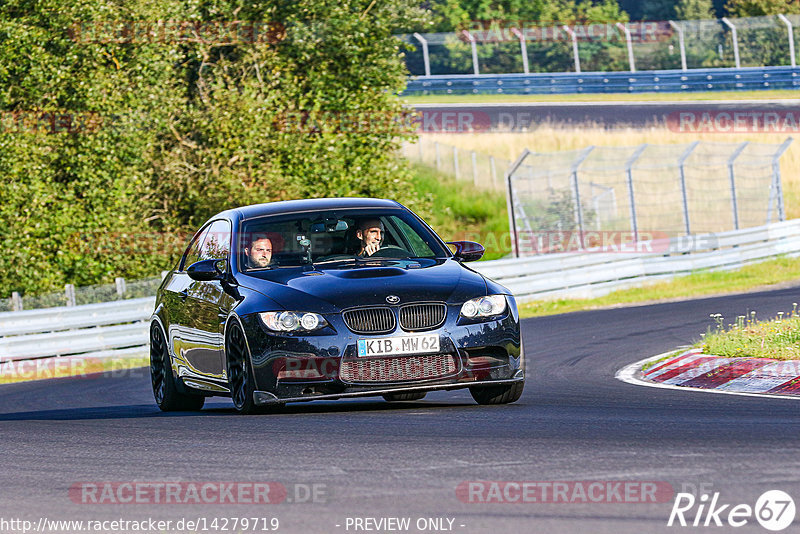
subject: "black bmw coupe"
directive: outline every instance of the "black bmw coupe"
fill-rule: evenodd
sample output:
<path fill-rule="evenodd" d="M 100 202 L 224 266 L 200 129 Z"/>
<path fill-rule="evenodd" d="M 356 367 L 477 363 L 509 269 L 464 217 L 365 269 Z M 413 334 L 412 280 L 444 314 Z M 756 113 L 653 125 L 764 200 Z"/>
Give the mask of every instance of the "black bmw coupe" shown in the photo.
<path fill-rule="evenodd" d="M 484 247 L 468 241 L 445 243 L 418 216 L 397 202 L 377 199 L 345 198 L 284 201 L 232 209 L 212 217 L 194 236 L 175 269 L 168 274 L 158 290 L 150 331 L 151 380 L 156 403 L 163 410 L 199 410 L 207 396 L 230 396 L 239 413 L 252 413 L 289 402 L 381 395 L 388 401 L 419 400 L 429 391 L 467 388 L 479 404 L 503 404 L 519 400 L 524 387 L 524 359 L 516 302 L 508 290 L 463 264 L 481 258 Z"/>

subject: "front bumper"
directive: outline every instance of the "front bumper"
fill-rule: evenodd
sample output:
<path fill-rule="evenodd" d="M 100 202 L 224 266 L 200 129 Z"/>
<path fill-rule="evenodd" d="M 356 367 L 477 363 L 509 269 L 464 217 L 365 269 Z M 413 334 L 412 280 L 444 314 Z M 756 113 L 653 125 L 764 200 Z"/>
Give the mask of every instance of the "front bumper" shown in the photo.
<path fill-rule="evenodd" d="M 429 385 L 425 386 L 421 385 L 414 386 L 410 385 L 399 387 L 386 387 L 378 389 L 373 388 L 366 390 L 348 392 L 336 394 L 322 394 L 280 398 L 270 392 L 260 391 L 254 391 L 254 402 L 258 405 L 268 405 L 281 404 L 289 402 L 300 402 L 316 400 L 331 400 L 372 396 L 379 396 L 387 394 L 398 393 L 424 392 L 440 390 L 453 390 L 471 387 L 509 385 L 519 382 L 524 382 L 523 370 L 519 370 L 515 378 L 498 380 L 479 381 L 464 383 Z"/>
<path fill-rule="evenodd" d="M 256 389 L 254 396 L 256 404 L 271 404 L 300 401 L 383 395 L 392 393 L 415 392 L 510 384 L 524 380 L 524 358 L 517 315 L 514 309 L 499 319 L 471 324 L 459 324 L 457 307 L 453 307 L 442 327 L 424 333 L 439 335 L 441 352 L 427 355 L 396 356 L 372 359 L 386 368 L 439 366 L 445 356 L 448 363 L 446 372 L 428 373 L 389 374 L 378 378 L 344 372 L 354 366 L 361 368 L 370 359 L 357 356 L 358 339 L 383 338 L 410 334 L 399 329 L 391 334 L 368 336 L 355 334 L 349 331 L 340 316 L 327 317 L 331 327 L 315 335 L 284 335 L 268 332 L 255 314 L 241 317 L 248 338 Z M 435 364 L 419 362 L 427 357 L 440 358 Z"/>

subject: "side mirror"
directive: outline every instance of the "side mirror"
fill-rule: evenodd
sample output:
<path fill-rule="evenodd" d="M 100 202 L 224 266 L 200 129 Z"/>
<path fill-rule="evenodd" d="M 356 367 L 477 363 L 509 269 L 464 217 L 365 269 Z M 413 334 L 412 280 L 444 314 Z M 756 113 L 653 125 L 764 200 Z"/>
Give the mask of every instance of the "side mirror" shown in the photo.
<path fill-rule="evenodd" d="M 224 272 L 219 264 L 226 260 L 212 259 L 195 262 L 187 268 L 187 273 L 190 278 L 197 281 L 203 281 L 220 280 L 224 278 Z"/>
<path fill-rule="evenodd" d="M 484 247 L 479 243 L 468 241 L 457 241 L 453 242 L 447 242 L 447 244 L 452 246 L 455 248 L 454 255 L 457 260 L 465 262 L 479 260 L 483 255 L 485 251 Z"/>

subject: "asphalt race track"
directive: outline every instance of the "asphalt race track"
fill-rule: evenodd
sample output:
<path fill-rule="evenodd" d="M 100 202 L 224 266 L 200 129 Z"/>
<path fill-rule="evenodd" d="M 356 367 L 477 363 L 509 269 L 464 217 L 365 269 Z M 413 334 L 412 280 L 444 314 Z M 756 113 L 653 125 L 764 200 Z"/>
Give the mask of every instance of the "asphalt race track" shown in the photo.
<path fill-rule="evenodd" d="M 429 394 L 424 401 L 398 405 L 370 399 L 293 405 L 280 415 L 236 416 L 228 400 L 215 401 L 200 413 L 161 414 L 155 406 L 144 369 L 123 374 L 0 386 L 1 469 L 0 474 L 0 519 L 148 519 L 278 517 L 281 533 L 356 532 L 346 528 L 347 517 L 411 517 L 412 533 L 418 518 L 454 518 L 452 531 L 467 533 L 543 532 L 624 533 L 691 531 L 695 528 L 666 527 L 673 499 L 659 503 L 464 503 L 457 498 L 455 488 L 465 481 L 658 481 L 670 483 L 675 491 L 702 487 L 708 492 L 719 492 L 719 503 L 754 505 L 761 493 L 775 488 L 788 492 L 800 504 L 800 404 L 796 401 L 657 389 L 621 383 L 613 375 L 624 365 L 692 342 L 710 325 L 709 313 L 722 313 L 727 319 L 754 309 L 762 319 L 792 306 L 800 294 L 798 287 L 767 292 L 524 320 L 529 376 L 524 395 L 518 404 L 480 408 L 465 391 Z M 85 504 L 73 502 L 67 493 L 72 484 L 89 481 L 282 482 L 292 499 L 296 484 L 321 484 L 326 494 L 315 503 L 249 504 Z M 765 532 L 753 518 L 736 532 Z M 798 520 L 784 532 L 797 532 Z M 730 532 L 729 526 L 709 530 Z"/>
<path fill-rule="evenodd" d="M 441 118 L 429 114 L 458 111 L 468 113 L 479 130 L 508 131 L 518 132 L 532 129 L 544 123 L 566 125 L 596 124 L 608 128 L 629 127 L 636 128 L 669 126 L 677 130 L 680 126 L 680 113 L 692 113 L 698 124 L 703 113 L 709 113 L 712 119 L 721 113 L 762 113 L 766 111 L 782 113 L 797 113 L 799 100 L 788 99 L 784 100 L 740 101 L 710 101 L 596 102 L 551 102 L 487 104 L 482 103 L 444 104 L 417 104 L 413 107 L 422 114 L 428 113 L 431 120 L 423 125 L 424 131 L 434 133 L 441 131 L 458 131 L 456 122 L 449 128 L 441 125 Z"/>

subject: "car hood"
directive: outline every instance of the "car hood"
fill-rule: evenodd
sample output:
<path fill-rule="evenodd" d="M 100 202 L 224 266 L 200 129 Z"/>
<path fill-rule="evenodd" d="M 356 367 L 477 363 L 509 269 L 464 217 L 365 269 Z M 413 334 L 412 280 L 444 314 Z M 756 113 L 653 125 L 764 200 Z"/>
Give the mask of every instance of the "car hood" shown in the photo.
<path fill-rule="evenodd" d="M 267 296 L 289 310 L 331 312 L 355 306 L 387 304 L 387 296 L 394 295 L 400 298 L 399 304 L 423 301 L 439 301 L 453 303 L 460 303 L 470 298 L 486 295 L 486 282 L 482 276 L 452 259 L 428 260 L 365 263 L 356 265 L 348 264 L 319 265 L 313 270 L 303 270 L 299 268 L 283 268 L 241 275 L 240 284 Z"/>

